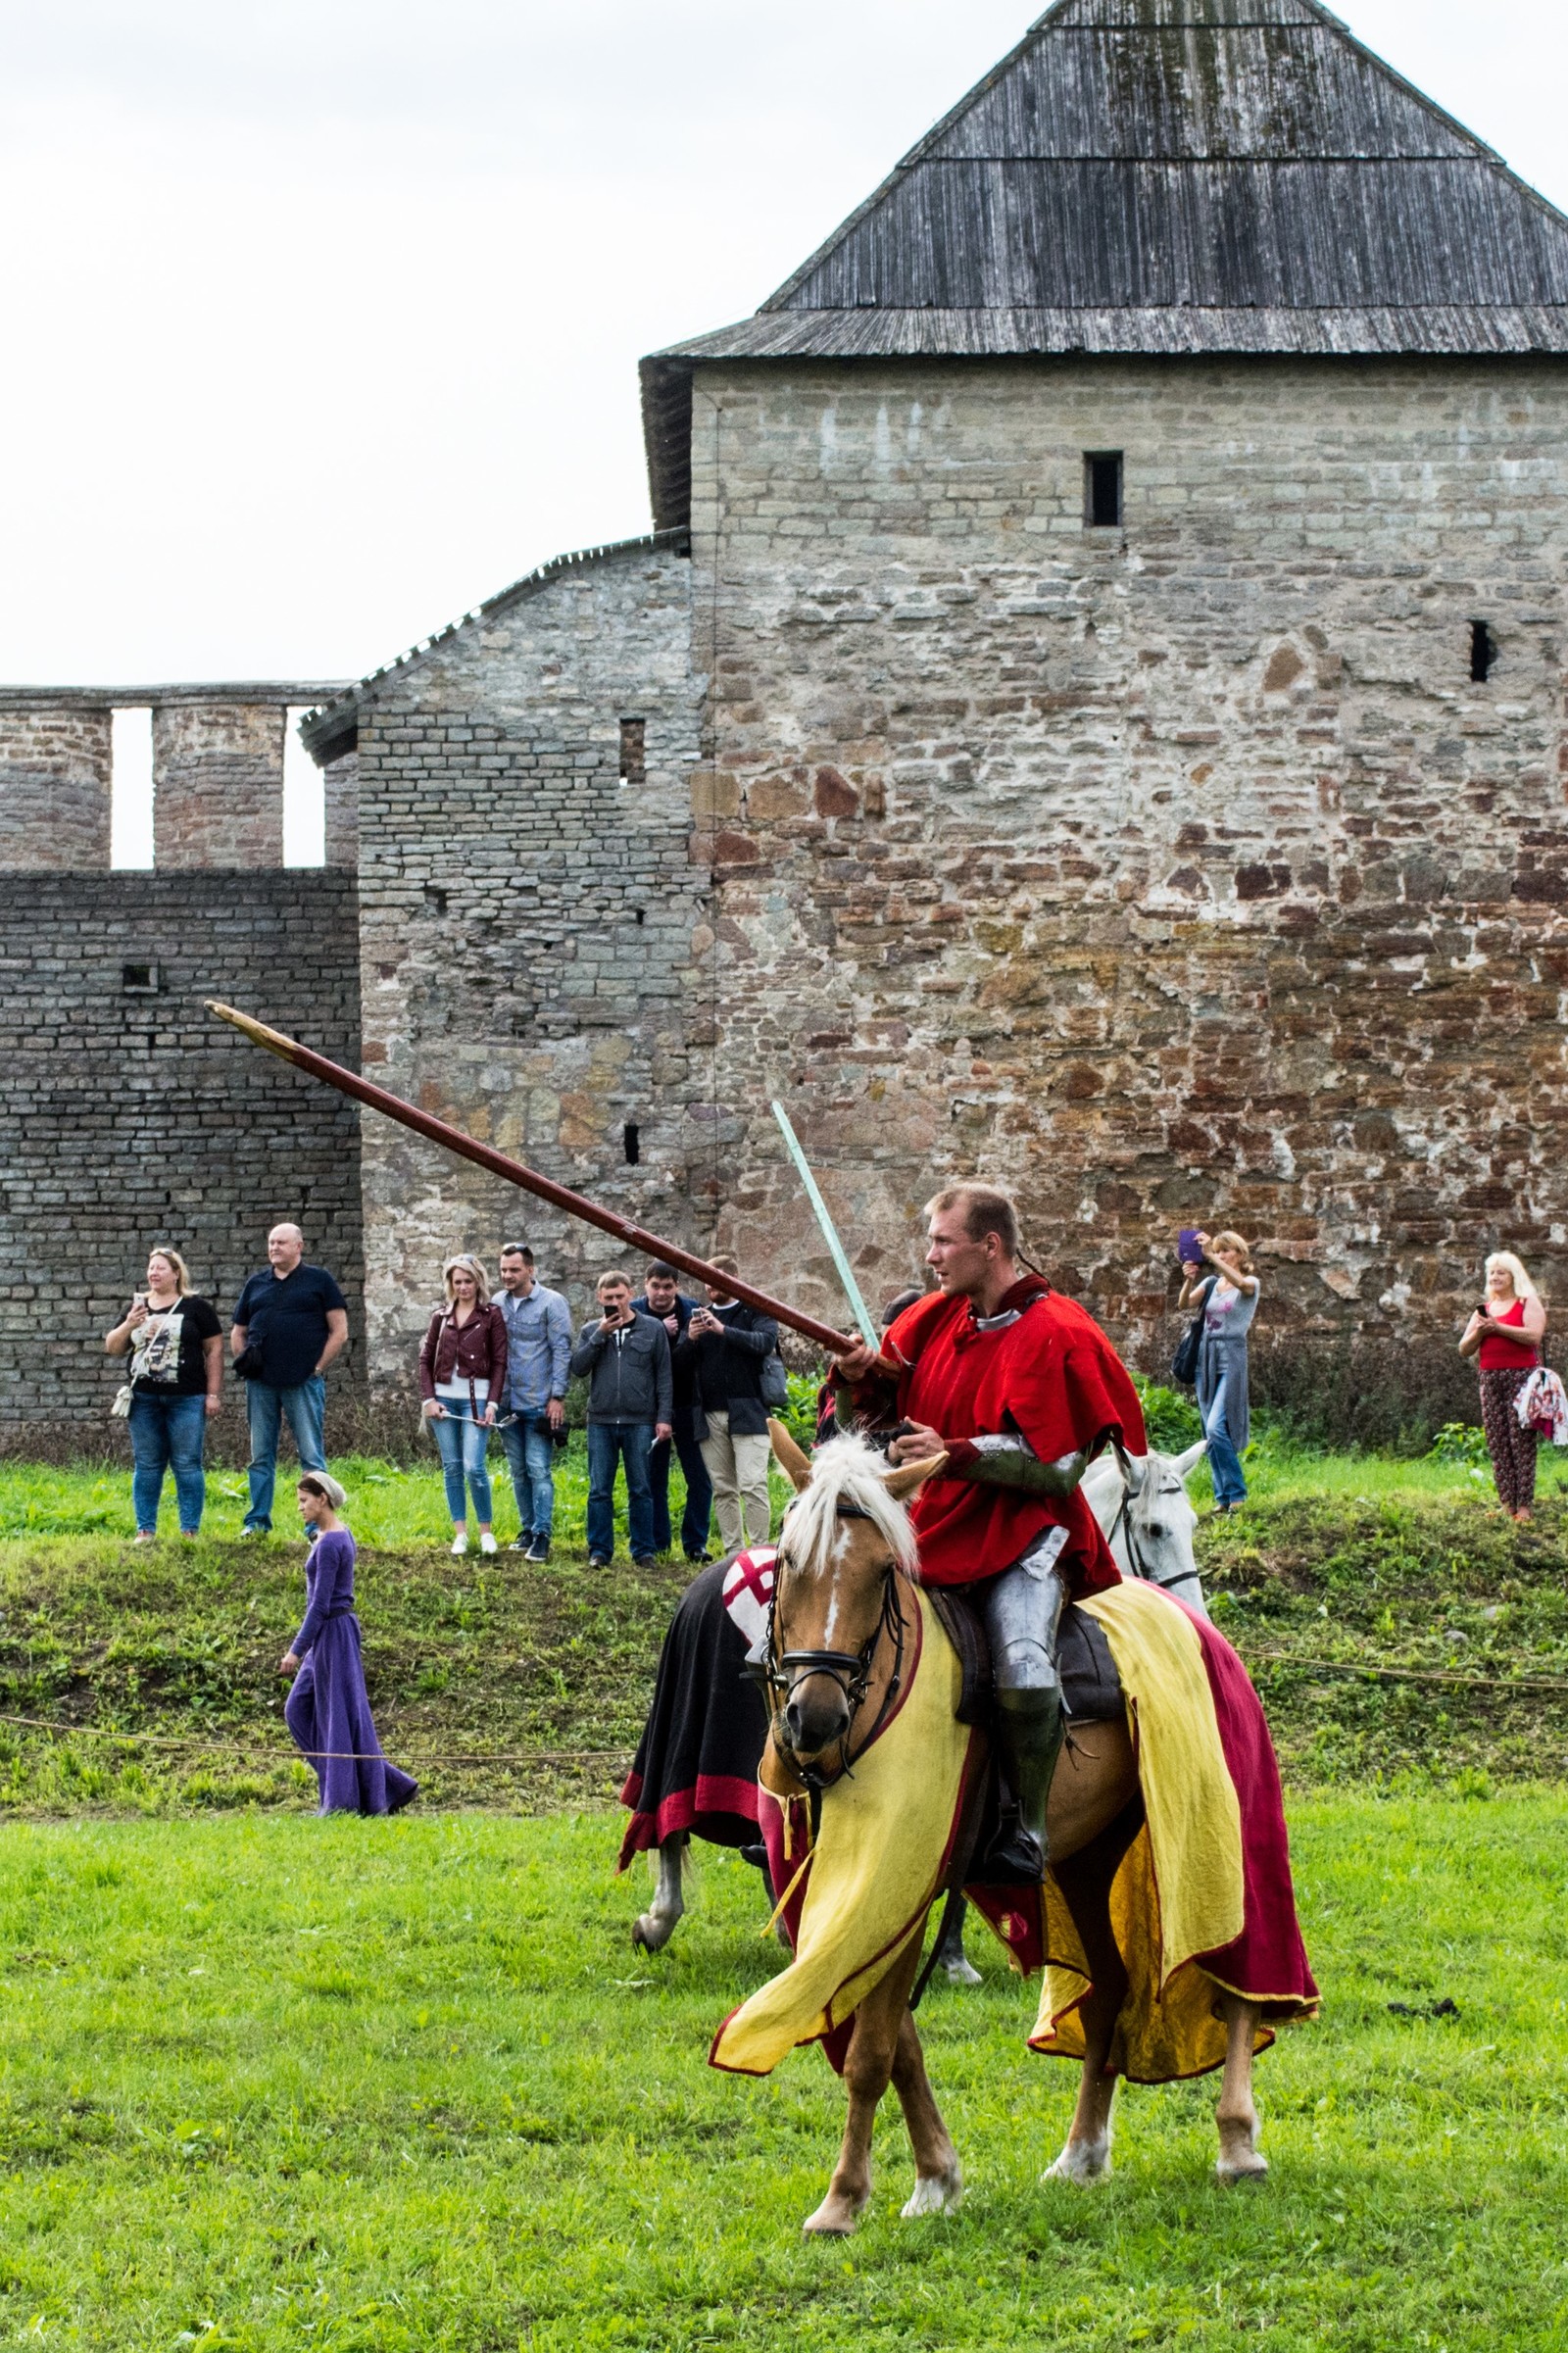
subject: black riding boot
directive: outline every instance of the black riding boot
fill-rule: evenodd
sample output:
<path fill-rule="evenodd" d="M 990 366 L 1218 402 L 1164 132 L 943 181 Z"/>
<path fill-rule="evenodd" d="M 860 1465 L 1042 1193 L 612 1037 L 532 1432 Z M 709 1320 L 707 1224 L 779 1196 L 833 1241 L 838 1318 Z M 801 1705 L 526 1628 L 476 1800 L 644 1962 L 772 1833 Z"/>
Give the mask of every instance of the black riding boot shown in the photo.
<path fill-rule="evenodd" d="M 995 1727 L 1004 1778 L 1012 1801 L 1004 1803 L 996 1836 L 983 1862 L 980 1875 L 999 1883 L 1039 1884 L 1048 1862 L 1047 1814 L 1052 1781 L 1064 1737 L 1065 1719 L 1056 1661 L 1057 1626 L 1066 1595 L 1053 1556 L 1047 1561 L 1025 1559 L 998 1579 L 986 1602 L 986 1622 L 992 1647 L 995 1684 Z"/>

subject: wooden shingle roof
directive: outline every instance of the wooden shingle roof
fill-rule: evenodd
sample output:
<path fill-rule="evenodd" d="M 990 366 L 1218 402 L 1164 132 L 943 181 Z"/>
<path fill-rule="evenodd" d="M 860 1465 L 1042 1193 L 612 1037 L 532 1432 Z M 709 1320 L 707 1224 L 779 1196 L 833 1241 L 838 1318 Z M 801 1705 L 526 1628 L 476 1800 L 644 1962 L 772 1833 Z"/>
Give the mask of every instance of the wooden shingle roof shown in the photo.
<path fill-rule="evenodd" d="M 1058 0 L 1010 54 L 903 159 L 892 174 L 752 318 L 643 362 L 645 421 L 657 522 L 683 521 L 689 507 L 690 370 L 702 361 L 1024 354 L 1568 354 L 1568 221 L 1471 134 L 1363 46 L 1316 0 Z"/>

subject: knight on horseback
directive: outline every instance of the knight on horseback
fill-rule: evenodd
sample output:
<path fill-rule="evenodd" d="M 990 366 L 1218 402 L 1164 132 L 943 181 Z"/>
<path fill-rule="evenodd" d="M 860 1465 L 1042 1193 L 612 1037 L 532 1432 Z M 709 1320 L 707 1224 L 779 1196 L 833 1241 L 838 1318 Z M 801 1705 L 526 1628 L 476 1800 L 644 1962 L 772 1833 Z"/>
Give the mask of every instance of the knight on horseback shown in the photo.
<path fill-rule="evenodd" d="M 1139 1456 L 1147 1446 L 1138 1393 L 1106 1337 L 1089 1314 L 1019 1264 L 1018 1214 L 1009 1197 L 992 1186 L 971 1181 L 945 1188 L 926 1206 L 928 1253 L 938 1286 L 897 1319 L 876 1354 L 865 1345 L 832 1363 L 840 1424 L 864 1430 L 902 1424 L 888 1450 L 895 1465 L 945 1454 L 944 1470 L 921 1490 L 912 1511 L 924 1586 L 960 1588 L 985 1626 L 991 1651 L 999 1749 L 1010 1796 L 979 1875 L 991 1882 L 1040 1883 L 1047 1860 L 1046 1808 L 1065 1726 L 1056 1633 L 1065 1604 L 1118 1584 L 1120 1573 L 1080 1486 L 1089 1463 L 1107 1441 Z"/>

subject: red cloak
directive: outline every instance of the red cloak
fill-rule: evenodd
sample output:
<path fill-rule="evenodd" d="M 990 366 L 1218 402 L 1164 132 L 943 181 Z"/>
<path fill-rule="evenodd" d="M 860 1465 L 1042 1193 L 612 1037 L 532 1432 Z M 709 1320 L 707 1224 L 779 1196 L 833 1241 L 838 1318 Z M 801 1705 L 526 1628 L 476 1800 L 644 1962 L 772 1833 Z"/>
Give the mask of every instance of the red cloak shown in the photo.
<path fill-rule="evenodd" d="M 1081 1492 L 1063 1499 L 972 1482 L 965 1474 L 975 1437 L 1020 1433 L 1038 1457 L 1049 1463 L 1078 1451 L 1092 1457 L 1114 1433 L 1132 1453 L 1148 1450 L 1141 1407 L 1133 1384 L 1104 1333 L 1082 1306 L 1051 1291 L 1039 1277 L 1025 1277 L 1006 1294 L 996 1314 L 1014 1317 L 1001 1329 L 982 1330 L 967 1299 L 929 1295 L 899 1317 L 884 1340 L 882 1359 L 864 1386 L 896 1384 L 899 1413 L 937 1430 L 950 1442 L 950 1464 L 921 1489 L 912 1506 L 924 1585 L 963 1585 L 996 1575 L 1017 1561 L 1044 1530 L 1064 1526 L 1070 1534 L 1059 1563 L 1072 1597 L 1119 1583 L 1114 1559 Z"/>

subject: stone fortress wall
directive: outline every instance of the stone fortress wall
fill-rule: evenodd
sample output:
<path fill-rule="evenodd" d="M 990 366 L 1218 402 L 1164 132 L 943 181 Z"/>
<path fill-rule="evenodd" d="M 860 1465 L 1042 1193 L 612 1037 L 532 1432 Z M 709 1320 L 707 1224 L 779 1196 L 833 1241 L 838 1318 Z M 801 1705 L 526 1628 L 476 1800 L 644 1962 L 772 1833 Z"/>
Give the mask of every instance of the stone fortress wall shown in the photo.
<path fill-rule="evenodd" d="M 839 1312 L 837 1287 L 766 1111 L 779 1090 L 877 1289 L 910 1275 L 919 1201 L 946 1175 L 985 1168 L 1018 1191 L 1035 1255 L 1155 1369 L 1174 1341 L 1172 1237 L 1181 1222 L 1232 1223 L 1258 1240 L 1272 1324 L 1304 1333 L 1410 1336 L 1445 1350 L 1478 1291 L 1482 1251 L 1507 1242 L 1560 1298 L 1568 1268 L 1568 870 L 1564 578 L 1568 573 L 1568 381 L 1556 362 L 865 362 L 699 366 L 694 400 L 693 604 L 712 619 L 710 754 L 693 783 L 697 829 L 716 873 L 717 1099 L 741 1112 L 723 1231 L 817 1312 Z M 1123 527 L 1086 524 L 1085 453 L 1123 453 Z M 1493 660 L 1484 682 L 1470 675 L 1478 622 Z"/>
<path fill-rule="evenodd" d="M 0 1430 L 46 1424 L 58 1452 L 75 1430 L 84 1448 L 101 1444 L 118 1372 L 102 1354 L 102 1337 L 142 1278 L 148 1246 L 166 1240 L 184 1250 L 196 1285 L 228 1311 L 245 1277 L 265 1262 L 266 1229 L 286 1216 L 304 1225 L 310 1252 L 335 1268 L 353 1304 L 349 1378 L 363 1377 L 363 1256 L 358 1120 L 354 1108 L 243 1044 L 201 1009 L 207 996 L 230 1001 L 354 1063 L 359 1052 L 358 891 L 353 866 L 282 867 L 282 749 L 286 709 L 320 700 L 318 684 L 269 686 L 0 691 Z M 150 709 L 154 760 L 156 865 L 150 870 L 110 870 L 113 711 Z M 328 852 L 352 837 L 352 762 L 329 778 Z"/>
<path fill-rule="evenodd" d="M 691 862 L 690 777 L 699 760 L 704 680 L 694 665 L 690 566 L 682 541 L 642 542 L 550 566 L 375 684 L 359 702 L 357 754 L 364 1063 L 368 1077 L 652 1228 L 680 1237 L 713 1220 L 710 1128 L 711 1011 L 693 998 L 693 937 L 701 939 L 709 875 Z M 386 1389 L 408 1388 L 447 1254 L 476 1249 L 491 1265 L 508 1238 L 534 1246 L 543 1281 L 567 1288 L 575 1312 L 587 1313 L 596 1273 L 617 1257 L 614 1244 L 381 1118 L 366 1116 L 362 1152 L 371 1380 Z"/>

